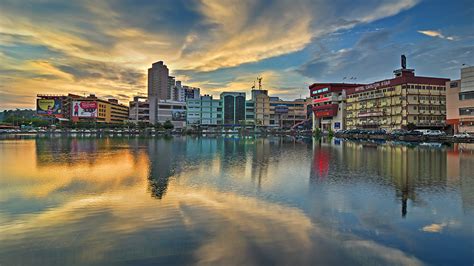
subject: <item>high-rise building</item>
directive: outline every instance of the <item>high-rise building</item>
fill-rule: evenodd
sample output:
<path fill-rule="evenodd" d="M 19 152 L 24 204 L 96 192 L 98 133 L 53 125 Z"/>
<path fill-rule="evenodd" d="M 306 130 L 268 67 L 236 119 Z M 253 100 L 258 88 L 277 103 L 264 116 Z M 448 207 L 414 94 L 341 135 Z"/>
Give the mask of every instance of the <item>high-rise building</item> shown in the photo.
<path fill-rule="evenodd" d="M 466 132 L 474 133 L 474 67 L 468 67 L 461 69 L 461 79 L 448 82 L 446 82 L 446 96 L 447 124 L 452 125 L 453 133 Z"/>
<path fill-rule="evenodd" d="M 153 63 L 151 68 L 148 69 L 148 97 L 155 97 L 160 100 L 166 100 L 170 98 L 169 88 L 168 83 L 169 85 L 169 70 L 166 65 L 164 65 L 163 61 L 158 61 L 160 62 Z"/>
<path fill-rule="evenodd" d="M 160 62 L 153 63 L 151 68 L 148 69 L 148 98 L 150 106 L 150 123 L 156 123 L 157 111 L 157 105 L 159 100 L 165 100 L 170 99 L 171 96 L 169 86 L 169 70 L 166 65 L 164 65 L 163 61 L 158 61 Z"/>

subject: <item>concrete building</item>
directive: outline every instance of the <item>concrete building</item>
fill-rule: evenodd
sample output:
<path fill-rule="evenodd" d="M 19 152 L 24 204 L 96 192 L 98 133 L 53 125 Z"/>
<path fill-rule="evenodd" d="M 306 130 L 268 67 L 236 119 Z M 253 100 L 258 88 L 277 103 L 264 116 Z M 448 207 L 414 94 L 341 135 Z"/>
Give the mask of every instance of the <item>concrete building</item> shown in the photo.
<path fill-rule="evenodd" d="M 243 92 L 224 92 L 220 94 L 220 98 L 222 102 L 223 114 L 223 124 L 226 126 L 232 126 L 241 125 L 246 122 L 246 117 L 245 113 L 246 109 L 246 94 Z"/>
<path fill-rule="evenodd" d="M 54 117 L 76 122 L 87 122 L 110 123 L 123 123 L 128 120 L 129 112 L 128 106 L 121 104 L 115 99 L 101 99 L 92 94 L 88 96 L 81 96 L 73 94 L 69 94 L 67 95 L 37 95 L 37 114 L 40 115 Z M 45 103 L 49 108 L 44 108 Z"/>
<path fill-rule="evenodd" d="M 181 102 L 166 100 L 159 100 L 156 107 L 156 116 L 153 120 L 157 123 L 161 123 L 162 124 L 166 122 L 166 121 L 170 121 L 174 126 L 174 127 L 179 129 L 186 127 L 186 102 Z M 152 117 L 150 115 L 150 121 L 152 121 Z"/>
<path fill-rule="evenodd" d="M 256 126 L 265 127 L 271 126 L 270 125 L 270 98 L 268 95 L 268 90 L 259 90 L 253 89 L 251 92 L 251 99 L 254 103 L 254 122 Z"/>
<path fill-rule="evenodd" d="M 150 105 L 150 123 L 156 123 L 157 111 L 156 107 L 159 100 L 165 100 L 170 99 L 169 78 L 169 70 L 166 65 L 164 65 L 163 61 L 158 61 L 160 62 L 153 63 L 151 68 L 148 69 L 148 98 Z"/>
<path fill-rule="evenodd" d="M 461 79 L 445 83 L 447 88 L 446 97 L 447 123 L 452 127 L 453 133 L 465 132 L 474 133 L 474 67 L 468 67 L 461 69 Z"/>
<path fill-rule="evenodd" d="M 289 129 L 299 125 L 307 121 L 307 106 L 312 102 L 309 100 L 302 99 L 298 99 L 291 101 L 287 101 L 281 100 L 277 97 L 270 97 L 270 126 L 275 127 L 286 129 Z"/>
<path fill-rule="evenodd" d="M 445 127 L 446 111 L 446 83 L 450 79 L 440 78 L 415 76 L 414 69 L 408 69 L 402 64 L 402 68 L 394 71 L 395 78 L 385 80 L 354 88 L 356 89 L 347 96 L 347 109 L 346 127 L 350 129 L 361 128 L 370 128 L 374 129 L 378 128 L 390 130 L 405 128 L 412 126 L 419 128 L 434 128 L 441 129 Z"/>
<path fill-rule="evenodd" d="M 153 63 L 151 68 L 148 69 L 148 97 L 155 97 L 159 100 L 165 100 L 170 99 L 169 82 L 169 70 L 166 65 L 164 65 L 163 61 L 158 61 L 160 62 Z"/>
<path fill-rule="evenodd" d="M 361 86 L 361 84 L 331 83 L 315 83 L 309 87 L 312 100 L 312 127 L 313 131 L 319 128 L 322 132 L 331 130 L 333 131 L 345 129 L 346 107 L 346 102 L 347 94 L 353 92 L 354 88 Z"/>
<path fill-rule="evenodd" d="M 147 98 L 147 97 L 134 96 L 133 101 L 129 101 L 129 121 L 134 123 L 143 122 L 149 123 L 150 122 L 149 113 L 150 109 L 149 106 L 149 102 Z"/>
<path fill-rule="evenodd" d="M 213 97 L 209 95 L 204 95 L 197 99 L 189 99 L 186 101 L 187 109 L 186 120 L 188 126 L 193 126 L 210 127 L 214 127 L 222 125 L 222 102 L 218 99 L 213 99 Z"/>

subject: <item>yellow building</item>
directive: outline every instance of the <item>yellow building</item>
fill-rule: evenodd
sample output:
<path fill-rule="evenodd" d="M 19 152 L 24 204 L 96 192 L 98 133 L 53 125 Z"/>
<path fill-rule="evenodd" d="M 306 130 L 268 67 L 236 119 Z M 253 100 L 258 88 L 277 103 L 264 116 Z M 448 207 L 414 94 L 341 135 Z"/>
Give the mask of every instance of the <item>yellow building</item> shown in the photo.
<path fill-rule="evenodd" d="M 405 128 L 410 124 L 420 128 L 441 128 L 445 126 L 446 114 L 446 83 L 450 79 L 415 76 L 413 69 L 403 69 L 395 70 L 395 78 L 382 81 L 358 87 L 348 93 L 347 102 L 347 109 L 346 128 L 350 129 L 363 128 L 379 128 L 389 130 Z"/>

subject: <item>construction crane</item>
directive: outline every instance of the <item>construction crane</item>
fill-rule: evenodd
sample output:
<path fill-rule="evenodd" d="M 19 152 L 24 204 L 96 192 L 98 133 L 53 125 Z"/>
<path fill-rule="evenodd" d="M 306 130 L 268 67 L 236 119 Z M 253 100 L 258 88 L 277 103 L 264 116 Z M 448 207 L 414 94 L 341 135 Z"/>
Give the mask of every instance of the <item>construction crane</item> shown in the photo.
<path fill-rule="evenodd" d="M 259 90 L 263 89 L 262 88 L 262 79 L 264 78 L 260 77 L 257 77 L 258 85 Z"/>

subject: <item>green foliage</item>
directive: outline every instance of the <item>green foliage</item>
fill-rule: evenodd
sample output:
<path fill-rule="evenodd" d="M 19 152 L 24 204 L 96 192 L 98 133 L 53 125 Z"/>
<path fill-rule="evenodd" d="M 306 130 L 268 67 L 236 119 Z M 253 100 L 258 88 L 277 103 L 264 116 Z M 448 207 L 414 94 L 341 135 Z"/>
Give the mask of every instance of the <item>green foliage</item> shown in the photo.
<path fill-rule="evenodd" d="M 415 124 L 413 123 L 408 123 L 406 127 L 407 130 L 411 131 L 416 129 L 417 128 Z"/>
<path fill-rule="evenodd" d="M 329 129 L 328 133 L 328 137 L 331 138 L 334 136 L 334 131 L 331 129 Z"/>
<path fill-rule="evenodd" d="M 174 125 L 170 122 L 172 121 L 168 120 L 163 124 L 163 128 L 167 130 L 170 130 L 174 128 Z"/>
<path fill-rule="evenodd" d="M 163 125 L 159 122 L 156 122 L 154 125 L 155 129 L 158 130 L 163 130 L 164 129 Z"/>
<path fill-rule="evenodd" d="M 313 135 L 316 136 L 320 136 L 321 134 L 321 130 L 318 128 L 317 128 L 313 131 Z"/>

